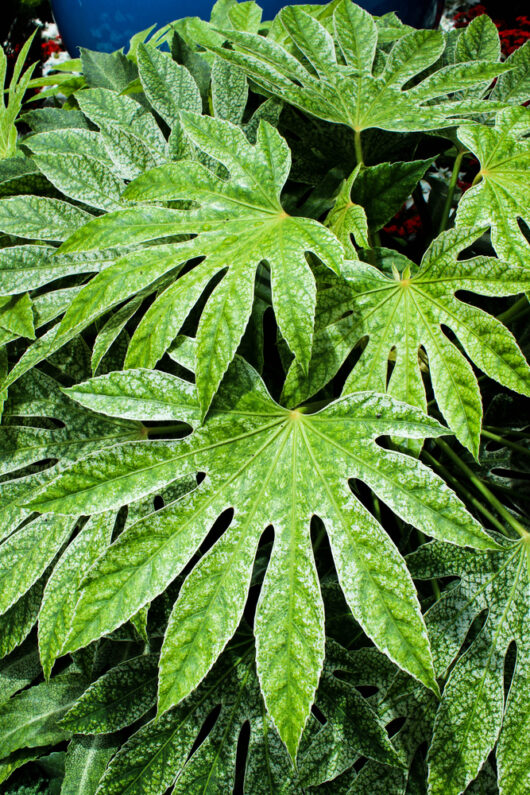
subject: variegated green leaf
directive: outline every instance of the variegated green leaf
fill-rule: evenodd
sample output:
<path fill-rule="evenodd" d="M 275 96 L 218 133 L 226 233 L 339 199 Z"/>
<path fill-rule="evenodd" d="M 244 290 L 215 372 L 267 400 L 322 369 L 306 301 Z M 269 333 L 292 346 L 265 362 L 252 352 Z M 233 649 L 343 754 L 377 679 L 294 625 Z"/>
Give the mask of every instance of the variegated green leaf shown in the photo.
<path fill-rule="evenodd" d="M 316 416 L 283 409 L 271 400 L 255 372 L 239 362 L 226 382 L 208 425 L 184 441 L 129 444 L 87 458 L 64 471 L 31 502 L 37 510 L 63 513 L 103 511 L 160 489 L 163 484 L 205 468 L 209 477 L 192 493 L 128 528 L 90 571 L 65 651 L 76 649 L 123 623 L 167 586 L 200 544 L 216 516 L 233 505 L 236 513 L 231 526 L 188 576 L 171 618 L 162 653 L 160 706 L 163 711 L 186 696 L 204 677 L 236 629 L 244 607 L 257 545 L 265 527 L 272 522 L 276 529 L 276 539 L 256 615 L 257 663 L 267 707 L 293 755 L 317 686 L 323 656 L 322 609 L 309 536 L 309 518 L 316 512 L 325 519 L 341 584 L 354 615 L 374 641 L 401 666 L 435 689 L 423 625 L 413 588 L 399 554 L 376 520 L 363 508 L 347 486 L 348 477 L 360 477 L 407 522 L 420 523 L 424 532 L 459 543 L 490 547 L 492 543 L 445 485 L 419 462 L 376 446 L 372 440 L 383 433 L 416 438 L 445 432 L 437 422 L 391 398 L 368 393 L 347 396 Z M 396 467 L 408 474 L 396 481 Z M 392 599 L 386 592 L 392 581 Z"/>
<path fill-rule="evenodd" d="M 40 240 L 59 241 L 66 239 L 78 228 L 91 219 L 90 214 L 79 208 L 65 202 L 45 197 L 31 196 L 16 196 L 0 200 L 0 231 L 15 236 Z"/>
<path fill-rule="evenodd" d="M 111 733 L 131 724 L 143 716 L 156 702 L 158 660 L 157 655 L 150 654 L 132 658 L 114 667 L 91 685 L 61 721 L 61 726 L 77 734 L 89 734 Z"/>
<path fill-rule="evenodd" d="M 502 793 L 523 793 L 530 783 L 527 750 L 520 743 L 528 723 L 528 677 L 526 661 L 529 651 L 528 601 L 530 597 L 528 557 L 528 536 L 518 542 L 504 538 L 501 551 L 484 553 L 459 550 L 436 543 L 427 544 L 407 558 L 414 577 L 421 578 L 458 576 L 458 583 L 446 591 L 426 615 L 437 673 L 444 677 L 461 648 L 476 617 L 485 610 L 486 619 L 470 645 L 452 667 L 436 717 L 433 741 L 429 751 L 429 791 L 436 795 L 457 795 L 475 778 L 495 744 L 499 741 L 497 756 L 499 787 Z M 516 642 L 517 654 L 507 698 L 505 694 L 504 672 L 507 649 L 512 642 Z"/>
<path fill-rule="evenodd" d="M 77 736 L 70 741 L 65 758 L 65 773 L 61 788 L 61 795 L 95 795 L 100 780 L 110 760 L 118 748 L 118 744 L 114 738 Z"/>
<path fill-rule="evenodd" d="M 61 741 L 70 737 L 69 732 L 58 725 L 59 721 L 86 688 L 86 681 L 78 674 L 65 673 L 53 679 L 30 688 L 14 696 L 0 707 L 0 747 L 4 756 L 22 748 L 43 746 Z"/>
<path fill-rule="evenodd" d="M 12 535 L 0 545 L 0 613 L 4 613 L 19 600 L 41 576 L 72 533 L 74 522 L 65 520 L 65 517 L 49 516 L 41 516 Z"/>
<path fill-rule="evenodd" d="M 140 80 L 149 101 L 153 107 L 172 128 L 178 122 L 180 110 L 187 110 L 201 114 L 202 108 L 202 102 L 198 87 L 189 71 L 184 66 L 175 63 L 169 58 L 155 48 L 148 45 L 140 44 L 138 48 L 138 63 Z"/>
<path fill-rule="evenodd" d="M 514 50 L 506 60 L 506 64 L 512 68 L 512 71 L 500 76 L 492 92 L 492 99 L 497 100 L 506 101 L 516 105 L 526 103 L 530 98 L 530 43 L 526 42 L 521 47 Z"/>
<path fill-rule="evenodd" d="M 456 291 L 465 290 L 486 296 L 503 296 L 522 292 L 530 286 L 527 270 L 517 265 L 486 257 L 458 260 L 458 254 L 476 240 L 480 232 L 459 227 L 443 234 L 432 243 L 418 267 L 395 251 L 380 249 L 378 256 L 384 272 L 360 261 L 352 261 L 344 270 L 352 292 L 349 304 L 341 296 L 338 311 L 329 320 L 323 312 L 323 327 L 316 331 L 313 356 L 307 379 L 294 362 L 284 387 L 284 398 L 294 404 L 317 392 L 338 370 L 357 343 L 367 335 L 368 342 L 345 384 L 344 393 L 367 388 L 388 392 L 401 400 L 425 409 L 426 399 L 420 366 L 421 347 L 426 351 L 433 390 L 440 410 L 461 443 L 477 455 L 481 428 L 482 408 L 479 386 L 470 364 L 443 332 L 442 325 L 454 332 L 470 359 L 486 374 L 517 392 L 528 395 L 530 391 L 530 369 L 512 334 L 496 318 L 456 297 Z M 390 352 L 395 352 L 395 364 L 388 382 L 388 364 Z M 351 313 L 343 316 L 347 307 Z"/>
<path fill-rule="evenodd" d="M 114 515 L 103 514 L 88 521 L 59 559 L 46 585 L 39 614 L 38 627 L 38 638 L 40 658 L 45 677 L 49 678 L 53 664 L 60 655 L 71 626 L 76 603 L 79 596 L 81 582 L 92 564 L 110 542 L 114 523 Z"/>
<path fill-rule="evenodd" d="M 357 133 L 373 127 L 399 132 L 450 127 L 456 122 L 450 117 L 497 110 L 498 105 L 477 100 L 472 103 L 448 97 L 452 92 L 491 80 L 511 67 L 486 61 L 476 62 L 465 70 L 450 66 L 442 82 L 433 87 L 428 78 L 407 89 L 408 82 L 420 75 L 437 61 L 444 49 L 443 33 L 436 31 L 411 31 L 400 37 L 393 46 L 381 73 L 374 72 L 375 26 L 348 0 L 344 0 L 335 10 L 334 21 L 335 33 L 347 67 L 338 59 L 333 39 L 324 26 L 302 7 L 286 7 L 279 16 L 289 42 L 314 68 L 310 69 L 285 47 L 269 38 L 250 33 L 224 30 L 223 34 L 234 47 L 230 49 L 219 46 L 210 34 L 198 41 L 219 56 L 240 68 L 259 85 L 304 111 L 328 121 L 346 125 Z"/>
<path fill-rule="evenodd" d="M 34 339 L 35 335 L 33 305 L 31 299 L 27 293 L 16 297 L 0 297 L 0 327 L 18 336 Z"/>
<path fill-rule="evenodd" d="M 174 270 L 176 276 L 184 263 L 195 256 L 205 258 L 159 296 L 145 316 L 131 342 L 127 366 L 153 366 L 174 340 L 187 316 L 211 280 L 223 274 L 202 313 L 197 336 L 198 354 L 197 380 L 201 407 L 204 416 L 239 343 L 251 312 L 256 269 L 263 260 L 270 266 L 275 311 L 281 332 L 304 370 L 311 354 L 316 286 L 305 253 L 312 252 L 333 270 L 339 270 L 343 255 L 341 246 L 333 234 L 315 220 L 288 215 L 282 208 L 279 195 L 289 173 L 290 155 L 286 143 L 271 125 L 261 122 L 255 147 L 248 142 L 241 130 L 228 122 L 181 112 L 184 131 L 198 148 L 224 165 L 231 175 L 227 181 L 197 162 L 185 161 L 155 169 L 129 185 L 125 195 L 129 198 L 155 202 L 181 199 L 197 201 L 199 207 L 185 211 L 153 206 L 110 214 L 96 220 L 68 241 L 61 251 L 85 250 L 130 242 L 143 242 L 181 233 L 200 233 L 193 240 L 146 249 L 124 257 L 86 286 L 79 301 L 74 303 L 63 320 L 60 333 L 82 328 L 103 311 Z M 297 304 L 297 313 L 292 312 L 293 303 Z"/>
<path fill-rule="evenodd" d="M 482 125 L 464 126 L 459 128 L 458 135 L 463 144 L 477 157 L 480 163 L 479 183 L 464 194 L 458 206 L 456 217 L 456 224 L 463 227 L 478 226 L 491 226 L 491 239 L 498 256 L 508 261 L 530 268 L 530 245 L 519 227 L 518 219 L 530 223 L 528 196 L 530 189 L 529 167 L 530 161 L 530 146 L 527 139 L 521 137 L 530 131 L 530 110 L 523 108 L 511 108 L 498 114 L 493 128 Z"/>
<path fill-rule="evenodd" d="M 139 369 L 111 373 L 63 390 L 69 397 L 89 409 L 106 415 L 136 420 L 181 421 L 196 425 L 200 418 L 197 405 L 196 390 L 193 384 L 166 373 Z"/>
<path fill-rule="evenodd" d="M 268 792 L 302 794 L 288 756 L 264 708 L 255 671 L 253 655 L 246 642 L 242 649 L 237 647 L 225 654 L 200 688 L 179 706 L 141 727 L 126 743 L 112 761 L 97 790 L 98 795 L 117 795 L 122 792 L 131 795 L 161 795 L 175 782 L 175 792 L 206 792 L 212 788 L 220 792 L 231 792 L 235 782 L 238 740 L 244 723 L 250 723 L 250 737 L 246 758 L 238 764 L 245 767 L 245 792 Z M 218 712 L 208 735 L 198 748 L 194 748 L 199 728 L 216 707 Z"/>
<path fill-rule="evenodd" d="M 15 649 L 26 639 L 37 620 L 46 578 L 45 574 L 41 579 L 26 592 L 13 606 L 0 616 L 0 658 L 9 654 Z"/>

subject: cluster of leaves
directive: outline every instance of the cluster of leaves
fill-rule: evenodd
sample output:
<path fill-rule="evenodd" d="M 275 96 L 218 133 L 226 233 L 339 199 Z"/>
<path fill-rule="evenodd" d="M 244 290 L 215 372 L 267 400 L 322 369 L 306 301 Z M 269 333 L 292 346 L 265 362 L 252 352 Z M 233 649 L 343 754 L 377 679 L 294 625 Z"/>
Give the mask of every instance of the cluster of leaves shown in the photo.
<path fill-rule="evenodd" d="M 530 434 L 527 429 L 529 244 L 530 44 L 501 61 L 498 31 L 486 15 L 449 34 L 404 27 L 393 14 L 376 19 L 349 0 L 284 8 L 273 22 L 263 22 L 256 3 L 219 0 L 209 21 L 182 19 L 161 34 L 136 36 L 127 54 L 85 52 L 48 81 L 45 101 L 10 120 L 9 147 L 0 163 L 0 784 L 6 793 L 40 792 L 87 795 L 191 793 L 497 793 L 523 795 L 530 786 L 530 759 L 525 741 L 530 711 L 530 532 L 525 525 Z M 384 227 L 411 195 L 420 209 L 423 225 L 414 244 L 385 237 Z M 480 165 L 472 187 L 457 200 L 458 171 L 476 158 Z"/>

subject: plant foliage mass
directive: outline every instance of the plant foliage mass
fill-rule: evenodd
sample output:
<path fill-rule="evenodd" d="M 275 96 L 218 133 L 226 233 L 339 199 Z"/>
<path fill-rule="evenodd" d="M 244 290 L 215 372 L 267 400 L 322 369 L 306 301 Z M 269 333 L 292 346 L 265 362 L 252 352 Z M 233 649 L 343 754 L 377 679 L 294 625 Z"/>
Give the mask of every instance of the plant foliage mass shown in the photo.
<path fill-rule="evenodd" d="M 501 61 L 498 31 L 486 15 L 450 32 L 413 30 L 392 14 L 375 18 L 349 0 L 285 8 L 269 22 L 255 3 L 218 0 L 208 23 L 192 17 L 134 37 L 126 53 L 83 52 L 50 77 L 33 81 L 22 50 L 0 114 L 0 785 L 6 793 L 51 792 L 66 795 L 162 795 L 172 793 L 397 793 L 522 795 L 528 791 L 529 637 L 528 419 L 529 161 L 529 44 Z"/>

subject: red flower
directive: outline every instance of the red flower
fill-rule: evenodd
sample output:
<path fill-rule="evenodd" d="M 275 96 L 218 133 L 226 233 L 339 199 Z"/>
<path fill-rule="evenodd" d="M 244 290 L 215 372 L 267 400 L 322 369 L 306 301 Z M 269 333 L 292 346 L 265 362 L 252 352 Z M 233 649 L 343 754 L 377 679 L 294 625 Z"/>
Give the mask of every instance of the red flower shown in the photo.
<path fill-rule="evenodd" d="M 42 56 L 45 61 L 55 53 L 62 51 L 62 46 L 59 39 L 50 39 L 50 40 L 42 42 L 41 46 Z"/>
<path fill-rule="evenodd" d="M 413 238 L 421 228 L 421 219 L 415 207 L 408 208 L 404 204 L 401 209 L 388 224 L 384 227 L 383 231 L 388 235 L 406 238 Z"/>

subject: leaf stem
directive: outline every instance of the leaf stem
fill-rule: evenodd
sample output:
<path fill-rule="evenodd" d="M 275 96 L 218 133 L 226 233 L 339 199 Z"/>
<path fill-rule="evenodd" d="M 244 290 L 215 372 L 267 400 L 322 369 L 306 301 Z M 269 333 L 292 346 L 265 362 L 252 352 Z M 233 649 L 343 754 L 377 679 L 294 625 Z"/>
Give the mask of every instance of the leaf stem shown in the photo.
<path fill-rule="evenodd" d="M 528 538 L 530 535 L 526 529 L 507 509 L 490 490 L 481 479 L 476 476 L 473 472 L 460 458 L 447 443 L 440 439 L 436 439 L 435 442 L 444 452 L 468 478 L 487 501 L 494 507 L 497 512 L 521 538 Z"/>
<path fill-rule="evenodd" d="M 452 205 L 454 194 L 463 157 L 466 153 L 466 150 L 459 150 L 454 161 L 452 173 L 448 187 L 448 191 L 442 214 L 439 230 L 440 234 L 446 229 Z"/>
<path fill-rule="evenodd" d="M 364 163 L 363 154 L 361 140 L 361 131 L 356 129 L 354 131 L 354 138 L 355 152 L 358 164 L 364 167 Z"/>
<path fill-rule="evenodd" d="M 530 450 L 522 445 L 511 441 L 497 434 L 482 428 L 482 436 L 504 445 L 525 456 L 530 457 Z"/>
<path fill-rule="evenodd" d="M 514 430 L 492 425 L 482 426 L 490 431 L 494 432 L 507 433 L 512 436 L 523 439 L 530 439 L 530 433 L 521 431 Z"/>
<path fill-rule="evenodd" d="M 505 323 L 512 320 L 521 315 L 526 313 L 530 305 L 527 297 L 525 295 L 520 298 L 508 309 L 504 312 L 499 315 L 498 318 L 502 323 Z"/>
<path fill-rule="evenodd" d="M 447 482 L 451 483 L 456 490 L 460 492 L 467 502 L 475 508 L 487 518 L 496 529 L 504 535 L 506 535 L 506 531 L 504 526 L 490 510 L 485 506 L 467 489 L 463 486 L 461 481 L 449 472 L 450 471 L 435 458 L 431 454 L 424 450 L 421 457 L 428 461 L 431 465 L 437 469 Z"/>

